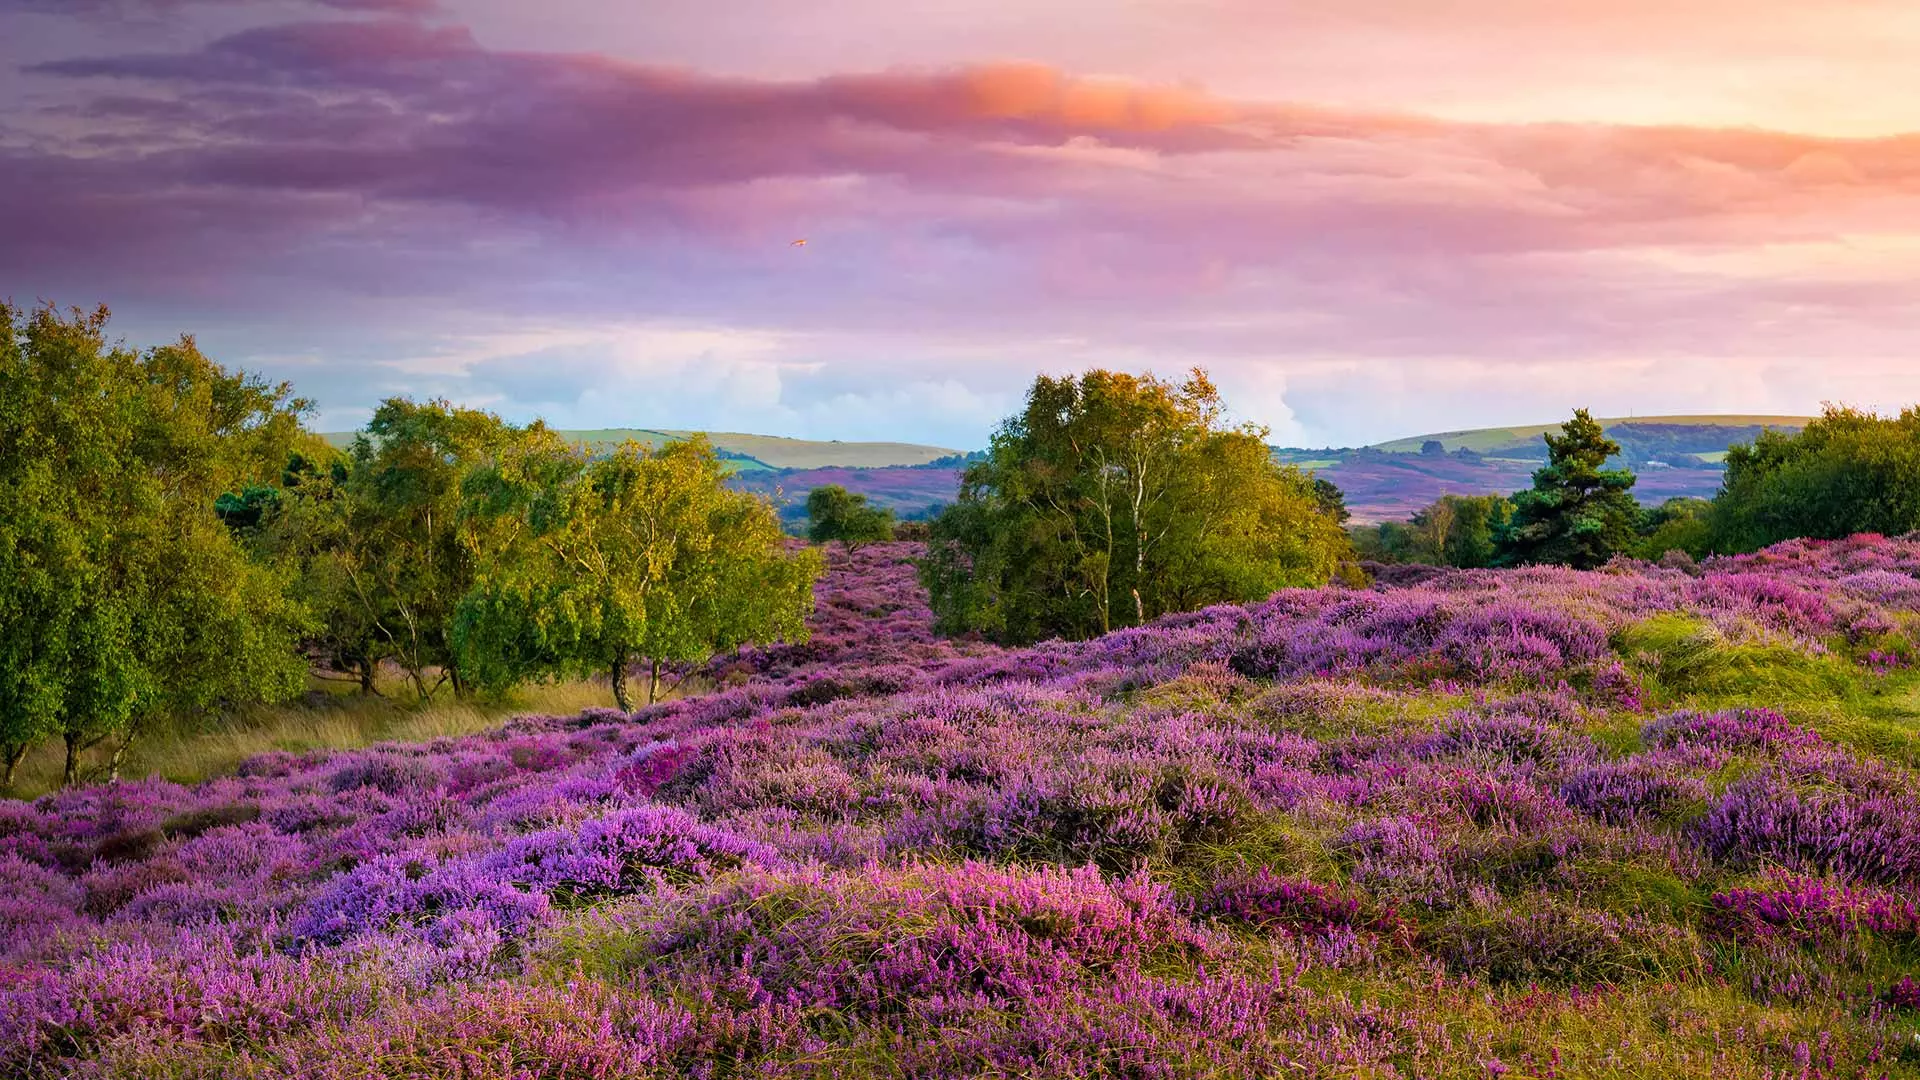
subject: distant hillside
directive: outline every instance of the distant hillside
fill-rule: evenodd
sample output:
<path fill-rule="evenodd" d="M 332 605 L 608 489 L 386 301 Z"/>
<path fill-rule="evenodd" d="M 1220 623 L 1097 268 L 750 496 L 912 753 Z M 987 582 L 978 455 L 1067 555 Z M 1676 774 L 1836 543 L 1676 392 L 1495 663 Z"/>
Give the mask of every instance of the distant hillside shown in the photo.
<path fill-rule="evenodd" d="M 890 466 L 918 466 L 957 454 L 955 450 L 918 444 L 883 442 L 812 441 L 774 436 L 726 432 L 708 432 L 708 439 L 743 472 L 792 469 L 843 468 L 878 468 Z M 562 437 L 593 447 L 610 447 L 628 439 L 652 445 L 685 438 L 693 433 L 684 430 L 618 429 L 560 430 Z M 355 432 L 324 433 L 322 437 L 336 446 L 350 445 Z"/>
<path fill-rule="evenodd" d="M 1547 459 L 1547 451 L 1542 435 L 1559 427 L 1555 424 L 1449 431 L 1396 440 L 1358 449 L 1276 449 L 1276 457 L 1320 474 L 1341 488 L 1357 523 L 1403 520 L 1441 495 L 1509 493 L 1529 485 L 1532 470 Z M 1600 422 L 1623 449 L 1613 465 L 1630 467 L 1639 477 L 1633 493 L 1644 503 L 1657 503 L 1676 496 L 1711 497 L 1720 487 L 1728 446 L 1751 442 L 1766 428 L 1800 430 L 1810 417 L 1751 415 L 1704 415 L 1601 418 Z"/>
<path fill-rule="evenodd" d="M 1541 435 L 1559 425 L 1538 425 L 1453 431 L 1396 440 L 1365 448 L 1315 449 L 1275 448 L 1275 457 L 1324 477 L 1342 489 L 1357 524 L 1405 519 L 1443 494 L 1508 493 L 1526 487 L 1546 452 Z M 731 485 L 771 497 L 791 529 L 803 524 L 805 496 L 815 487 L 835 483 L 866 495 L 905 518 L 922 517 L 957 493 L 962 462 L 954 450 L 917 444 L 802 440 L 740 433 L 709 433 L 709 437 L 737 470 Z M 1720 485 L 1728 446 L 1753 440 L 1764 428 L 1800 429 L 1809 418 L 1785 416 L 1708 415 L 1611 418 L 1600 421 L 1623 447 L 1622 462 L 1639 474 L 1634 493 L 1644 504 L 1678 496 L 1712 497 Z M 655 445 L 690 434 L 686 431 L 650 429 L 563 430 L 562 435 L 590 446 L 609 446 L 629 438 Z M 351 441 L 351 433 L 325 435 L 338 446 Z"/>
<path fill-rule="evenodd" d="M 1599 423 L 1618 439 L 1617 429 L 1666 433 L 1706 445 L 1704 452 L 1723 452 L 1729 444 L 1750 441 L 1759 430 L 1770 427 L 1797 430 L 1808 424 L 1810 417 L 1753 415 L 1700 415 L 1600 418 Z M 1434 433 L 1377 444 L 1371 448 L 1390 453 L 1419 453 L 1427 442 L 1438 441 L 1448 451 L 1465 449 L 1491 456 L 1545 457 L 1541 435 L 1558 427 L 1560 422 L 1519 427 L 1472 429 Z"/>
<path fill-rule="evenodd" d="M 959 488 L 961 473 L 959 465 L 932 464 L 920 466 L 898 466 L 878 468 L 833 467 L 803 470 L 770 470 L 736 475 L 730 482 L 734 488 L 764 495 L 778 507 L 784 523 L 796 532 L 805 527 L 805 496 L 817 486 L 838 485 L 867 496 L 872 502 L 891 510 L 901 519 L 924 518 L 936 507 L 951 502 Z"/>
<path fill-rule="evenodd" d="M 1468 451 L 1437 454 L 1389 453 L 1373 448 L 1348 451 L 1279 451 L 1276 456 L 1327 479 L 1340 488 L 1356 525 L 1407 519 L 1443 494 L 1507 494 L 1528 486 L 1539 462 L 1481 455 Z M 1654 468 L 1642 464 L 1634 468 L 1638 478 L 1633 493 L 1642 503 L 1656 504 L 1678 496 L 1709 498 L 1718 491 L 1723 473 L 1719 467 Z"/>

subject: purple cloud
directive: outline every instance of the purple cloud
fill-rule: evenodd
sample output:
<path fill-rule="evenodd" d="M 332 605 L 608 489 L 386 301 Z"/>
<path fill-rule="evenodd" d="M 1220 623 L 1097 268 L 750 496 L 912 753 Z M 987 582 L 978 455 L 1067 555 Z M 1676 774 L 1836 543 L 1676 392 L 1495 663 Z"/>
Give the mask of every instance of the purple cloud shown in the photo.
<path fill-rule="evenodd" d="M 122 17 L 141 14 L 173 15 L 193 6 L 240 5 L 250 0 L 0 0 L 0 11 L 13 10 L 70 17 Z M 440 0 L 295 0 L 295 2 L 342 11 L 404 16 L 433 14 L 441 10 Z"/>
<path fill-rule="evenodd" d="M 1332 430 L 1301 394 L 1334 395 L 1338 373 L 1368 363 L 1415 387 L 1418 365 L 1473 357 L 1487 376 L 1544 358 L 1789 357 L 1840 344 L 1862 358 L 1903 354 L 1917 344 L 1902 313 L 1919 295 L 1904 248 L 1863 256 L 1859 236 L 1911 235 L 1920 214 L 1920 138 L 1839 139 L 1752 130 L 1491 124 L 1215 97 L 1183 87 L 1078 78 L 1038 65 L 993 65 L 776 81 L 716 76 L 586 55 L 488 49 L 461 27 L 388 19 L 314 22 L 243 29 L 195 50 L 57 60 L 31 69 L 77 103 L 42 115 L 32 134 L 0 141 L 0 279 L 161 303 L 182 292 L 209 306 L 309 302 L 428 305 L 455 323 L 461 311 L 515 311 L 528 320 L 670 320 L 777 337 L 789 365 L 898 373 L 898 355 L 1018 355 L 1022 362 L 1280 365 L 1290 408 Z M 526 396 L 488 360 L 502 394 Z M 786 243 L 797 234 L 816 241 L 799 256 Z"/>

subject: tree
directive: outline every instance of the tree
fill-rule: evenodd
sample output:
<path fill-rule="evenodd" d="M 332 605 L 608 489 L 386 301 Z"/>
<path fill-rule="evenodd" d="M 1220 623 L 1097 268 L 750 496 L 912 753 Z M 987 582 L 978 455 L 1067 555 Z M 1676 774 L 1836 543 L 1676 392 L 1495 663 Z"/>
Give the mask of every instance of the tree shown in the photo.
<path fill-rule="evenodd" d="M 456 696 L 467 690 L 451 635 L 455 608 L 503 548 L 477 528 L 494 522 L 464 514 L 462 484 L 471 472 L 491 467 L 523 440 L 548 440 L 553 434 L 540 422 L 522 430 L 488 412 L 454 407 L 446 401 L 415 402 L 396 397 L 383 403 L 354 443 L 338 519 L 318 523 L 331 533 L 327 572 L 338 577 L 336 599 L 350 610 L 332 614 L 349 624 L 370 626 L 380 650 L 407 672 L 419 698 L 430 698 L 442 684 L 451 680 Z"/>
<path fill-rule="evenodd" d="M 377 696 L 376 677 L 380 663 L 391 654 L 391 640 L 380 618 L 384 608 L 367 565 L 381 557 L 381 550 L 374 544 L 367 514 L 355 512 L 347 455 L 323 444 L 297 449 L 284 471 L 280 488 L 252 489 L 226 501 L 220 515 L 247 540 L 258 560 L 271 565 L 306 611 L 308 627 L 302 643 L 318 678 L 330 678 L 319 668 L 350 674 L 362 695 Z"/>
<path fill-rule="evenodd" d="M 1415 530 L 1437 535 L 1441 540 L 1434 549 L 1435 563 L 1460 568 L 1480 568 L 1492 565 L 1496 552 L 1496 535 L 1510 523 L 1515 506 L 1507 497 L 1496 495 L 1466 496 L 1448 494 L 1414 517 Z"/>
<path fill-rule="evenodd" d="M 839 485 L 826 485 L 812 489 L 805 502 L 810 523 L 808 537 L 815 542 L 841 541 L 849 555 L 867 543 L 884 541 L 893 538 L 894 515 L 891 510 L 873 505 L 866 496 L 851 492 Z"/>
<path fill-rule="evenodd" d="M 459 605 L 454 634 L 464 670 L 483 688 L 499 689 L 533 678 L 605 672 L 619 708 L 632 709 L 625 676 L 633 660 L 649 667 L 648 702 L 656 698 L 663 665 L 692 663 L 748 643 L 806 639 L 813 585 L 822 569 L 817 551 L 788 552 L 776 514 L 764 500 L 725 487 L 726 467 L 703 438 L 672 443 L 657 451 L 632 441 L 597 461 L 548 440 L 534 439 L 470 476 L 465 486 L 466 516 L 484 527 L 507 556 L 493 561 Z"/>
<path fill-rule="evenodd" d="M 1448 547 L 1457 518 L 1457 505 L 1444 496 L 1417 514 L 1413 520 L 1414 530 L 1419 542 L 1431 554 L 1434 565 L 1451 565 L 1448 556 Z"/>
<path fill-rule="evenodd" d="M 1052 636 L 1085 637 L 1209 603 L 1263 597 L 1281 586 L 1323 583 L 1352 552 L 1340 524 L 1325 511 L 1310 477 L 1274 461 L 1262 428 L 1226 426 L 1218 393 L 1201 371 L 1181 383 L 1095 370 L 1080 377 L 1036 378 L 1023 411 L 1004 422 L 985 457 L 966 468 L 959 497 L 934 520 L 922 570 L 940 626 L 946 632 L 978 631 L 1003 641 L 1030 641 Z"/>
<path fill-rule="evenodd" d="M 1351 513 L 1345 504 L 1344 492 L 1331 481 L 1323 477 L 1314 476 L 1312 480 L 1312 490 L 1315 501 L 1321 511 L 1338 524 L 1344 525 L 1351 519 Z"/>
<path fill-rule="evenodd" d="M 1584 408 L 1562 426 L 1560 434 L 1546 433 L 1549 463 L 1533 473 L 1533 488 L 1513 495 L 1514 513 L 1511 523 L 1498 533 L 1496 561 L 1499 565 L 1553 563 L 1591 570 L 1634 543 L 1640 508 L 1629 492 L 1636 480 L 1630 470 L 1605 470 L 1605 462 L 1620 450 Z"/>
<path fill-rule="evenodd" d="M 1830 406 L 1801 432 L 1762 431 L 1752 444 L 1730 447 L 1722 489 L 1714 500 L 1713 525 L 1716 547 L 1729 551 L 1748 551 L 1795 537 L 1836 538 L 1863 532 L 1898 535 L 1920 528 L 1920 408 L 1909 408 L 1896 417 L 1882 417 L 1845 407 Z"/>
<path fill-rule="evenodd" d="M 294 648 L 301 615 L 270 571 L 252 562 L 214 508 L 220 495 L 268 482 L 287 459 L 308 405 L 292 397 L 290 387 L 227 371 L 201 354 L 190 337 L 142 353 L 106 343 L 107 309 L 63 315 L 49 305 L 28 313 L 0 304 L 0 492 L 0 743 L 8 777 L 34 740 L 57 735 L 65 745 L 64 782 L 78 782 L 83 755 L 104 742 L 112 746 L 106 769 L 113 779 L 137 733 L 163 719 L 202 713 L 220 703 L 282 700 L 302 686 L 302 668 Z"/>
<path fill-rule="evenodd" d="M 1632 548 L 1633 556 L 1648 560 L 1658 560 L 1670 551 L 1680 551 L 1696 558 L 1709 554 L 1713 549 L 1714 540 L 1712 514 L 1713 504 L 1703 498 L 1674 497 L 1659 506 L 1644 510 L 1640 526 L 1641 535 Z"/>
<path fill-rule="evenodd" d="M 1514 507 L 1506 497 L 1497 495 L 1467 496 L 1447 494 L 1414 514 L 1409 522 L 1391 522 L 1357 532 L 1366 557 L 1387 561 L 1467 568 L 1489 567 L 1495 554 L 1495 534 L 1507 525 Z"/>

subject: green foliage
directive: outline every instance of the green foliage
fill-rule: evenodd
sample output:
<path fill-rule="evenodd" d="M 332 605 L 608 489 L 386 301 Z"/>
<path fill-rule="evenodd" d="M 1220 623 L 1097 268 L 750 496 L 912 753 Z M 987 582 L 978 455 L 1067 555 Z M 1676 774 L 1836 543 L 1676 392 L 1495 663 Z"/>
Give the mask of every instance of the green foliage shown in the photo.
<path fill-rule="evenodd" d="M 1551 563 L 1586 569 L 1597 567 L 1634 542 L 1640 511 L 1630 492 L 1636 478 L 1628 470 L 1606 470 L 1604 464 L 1621 450 L 1584 408 L 1562 426 L 1560 435 L 1544 434 L 1550 462 L 1534 473 L 1534 488 L 1515 494 L 1512 522 L 1497 534 L 1495 562 L 1500 565 Z"/>
<path fill-rule="evenodd" d="M 260 486 L 275 476 L 301 438 L 299 417 L 308 407 L 287 386 L 224 370 L 201 354 L 190 338 L 140 353 L 106 343 L 107 310 L 64 315 L 50 306 L 28 312 L 0 304 L 0 469 L 0 745 L 10 770 L 35 739 L 58 735 L 66 745 L 66 780 L 75 781 L 81 753 L 105 741 L 114 743 L 113 769 L 137 730 L 167 718 L 203 712 L 216 704 L 284 699 L 300 688 L 301 668 L 293 647 L 301 616 L 273 573 L 251 560 L 215 508 L 220 495 Z"/>
<path fill-rule="evenodd" d="M 446 402 L 392 399 L 382 404 L 351 448 L 344 482 L 320 483 L 303 490 L 294 544 L 309 557 L 307 584 L 334 655 L 359 670 L 385 657 L 407 671 L 420 697 L 429 698 L 442 681 L 451 681 L 457 694 L 466 690 L 452 638 L 453 610 L 502 550 L 464 511 L 462 484 L 470 472 L 494 466 L 524 441 L 558 441 L 541 423 L 518 429 L 490 413 L 455 407 Z"/>
<path fill-rule="evenodd" d="M 1384 562 L 1408 563 L 1465 568 L 1482 568 L 1493 564 L 1496 532 L 1508 526 L 1514 509 L 1512 501 L 1499 495 L 1465 496 L 1448 494 L 1416 513 L 1411 522 L 1392 522 L 1357 530 L 1356 547 L 1364 557 Z"/>
<path fill-rule="evenodd" d="M 464 520 L 496 553 L 458 604 L 453 635 L 465 670 L 478 686 L 496 691 L 535 678 L 606 672 L 620 708 L 631 708 L 624 677 L 636 657 L 649 663 L 649 702 L 656 696 L 662 664 L 692 662 L 748 643 L 805 639 L 814 582 L 823 568 L 817 551 L 787 552 L 777 517 L 765 501 L 725 488 L 726 465 L 702 438 L 673 442 L 658 450 L 632 442 L 595 461 L 536 430 L 491 465 L 474 471 L 464 484 Z"/>
<path fill-rule="evenodd" d="M 1345 495 L 1338 486 L 1326 478 L 1317 476 L 1312 478 L 1312 490 L 1315 501 L 1322 512 L 1338 524 L 1344 525 L 1351 519 L 1351 513 L 1345 504 Z"/>
<path fill-rule="evenodd" d="M 1081 377 L 1036 378 L 1023 411 L 1004 422 L 985 458 L 967 468 L 958 500 L 936 519 L 922 575 L 944 632 L 979 631 L 1003 642 L 1089 636 L 1213 602 L 1256 600 L 1283 586 L 1322 584 L 1352 555 L 1348 540 L 1308 476 L 1274 461 L 1261 428 L 1225 426 L 1219 394 L 1201 371 L 1178 385 L 1147 377 L 1095 370 Z"/>
<path fill-rule="evenodd" d="M 1847 660 L 1832 655 L 1814 656 L 1790 644 L 1761 641 L 1734 641 L 1711 623 L 1690 615 L 1666 614 L 1654 616 L 1616 632 L 1616 649 L 1649 677 L 1664 698 L 1704 698 L 1723 703 L 1736 702 L 1773 706 L 1783 703 L 1843 702 L 1856 695 L 1857 671 Z"/>
<path fill-rule="evenodd" d="M 894 512 L 870 503 L 866 496 L 853 493 L 839 485 L 825 485 L 811 490 L 806 501 L 806 511 L 810 522 L 808 538 L 816 542 L 842 541 L 849 553 L 868 543 L 888 540 L 893 536 Z"/>
<path fill-rule="evenodd" d="M 1655 561 L 1670 552 L 1679 551 L 1695 559 L 1710 554 L 1714 548 L 1713 505 L 1709 500 L 1676 496 L 1657 507 L 1643 511 L 1639 530 L 1641 535 L 1629 550 L 1635 557 Z"/>
<path fill-rule="evenodd" d="M 1738 445 L 1729 450 L 1723 487 L 1715 502 L 1715 540 L 1722 551 L 1749 551 L 1795 537 L 1837 538 L 1863 532 L 1898 535 L 1920 528 L 1920 408 L 1910 408 L 1890 419 L 1843 407 L 1830 407 L 1798 434 L 1764 430 L 1751 445 Z"/>

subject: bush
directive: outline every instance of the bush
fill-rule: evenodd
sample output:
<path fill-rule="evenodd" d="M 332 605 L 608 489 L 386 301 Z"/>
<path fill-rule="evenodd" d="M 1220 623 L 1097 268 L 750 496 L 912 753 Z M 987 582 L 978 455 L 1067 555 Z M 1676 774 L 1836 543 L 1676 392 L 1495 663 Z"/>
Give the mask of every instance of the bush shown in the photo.
<path fill-rule="evenodd" d="M 1422 931 L 1422 942 L 1456 970 L 1480 974 L 1496 982 L 1525 983 L 1537 981 L 1579 985 L 1622 984 L 1648 978 L 1673 979 L 1698 971 L 1700 961 L 1695 940 L 1684 931 L 1670 925 L 1573 906 L 1560 899 L 1544 900 L 1532 907 L 1499 907 L 1491 911 L 1463 910 Z"/>

